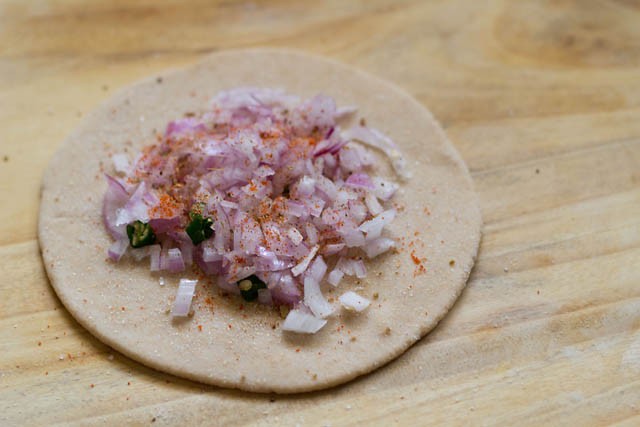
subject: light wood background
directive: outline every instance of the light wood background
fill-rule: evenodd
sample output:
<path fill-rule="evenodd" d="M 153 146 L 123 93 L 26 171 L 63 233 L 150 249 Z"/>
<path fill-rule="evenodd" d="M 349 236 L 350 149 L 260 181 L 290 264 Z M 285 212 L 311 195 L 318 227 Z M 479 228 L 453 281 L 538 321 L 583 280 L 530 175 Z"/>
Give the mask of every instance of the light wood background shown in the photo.
<path fill-rule="evenodd" d="M 189 425 L 195 423 L 301 425 L 604 425 L 640 425 L 640 2 L 632 0 L 402 1 L 170 1 L 0 0 L 0 425 L 98 424 L 103 425 Z M 44 275 L 36 235 L 40 180 L 48 159 L 85 113 L 119 87 L 168 67 L 190 64 L 212 50 L 252 46 L 292 47 L 335 58 L 390 80 L 405 88 L 433 111 L 470 167 L 480 196 L 485 225 L 479 259 L 468 287 L 454 309 L 435 331 L 392 364 L 347 385 L 317 393 L 294 396 L 255 395 L 200 385 L 147 369 L 104 346 L 80 327 L 61 306 Z"/>

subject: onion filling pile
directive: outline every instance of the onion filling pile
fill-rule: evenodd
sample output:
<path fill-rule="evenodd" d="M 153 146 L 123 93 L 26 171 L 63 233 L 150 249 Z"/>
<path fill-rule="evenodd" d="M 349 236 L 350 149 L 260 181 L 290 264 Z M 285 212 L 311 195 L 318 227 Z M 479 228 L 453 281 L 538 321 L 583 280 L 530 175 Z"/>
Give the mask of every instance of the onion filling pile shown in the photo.
<path fill-rule="evenodd" d="M 281 328 L 295 332 L 314 333 L 324 326 L 333 309 L 320 290 L 322 282 L 337 288 L 345 275 L 364 279 L 367 272 L 362 257 L 373 258 L 392 249 L 396 242 L 382 234 L 397 212 L 388 205 L 398 187 L 395 182 L 372 175 L 375 158 L 366 146 L 383 151 L 401 178 L 406 178 L 405 160 L 393 142 L 378 130 L 359 125 L 342 130 L 338 123 L 356 111 L 353 107 L 337 108 L 333 99 L 322 94 L 304 102 L 279 90 L 241 88 L 218 93 L 207 111 L 171 122 L 155 144 L 145 146 L 132 162 L 125 154 L 112 155 L 116 174 L 106 176 L 108 185 L 103 204 L 103 219 L 108 232 L 116 240 L 107 252 L 112 261 L 119 261 L 126 253 L 138 261 L 149 257 L 151 271 L 178 273 L 196 268 L 215 280 L 219 288 L 250 301 L 292 308 Z M 182 279 L 172 312 L 175 317 L 188 315 L 195 288 L 195 281 Z M 346 292 L 338 299 L 345 309 L 360 311 L 367 308 L 369 301 L 353 292 Z"/>

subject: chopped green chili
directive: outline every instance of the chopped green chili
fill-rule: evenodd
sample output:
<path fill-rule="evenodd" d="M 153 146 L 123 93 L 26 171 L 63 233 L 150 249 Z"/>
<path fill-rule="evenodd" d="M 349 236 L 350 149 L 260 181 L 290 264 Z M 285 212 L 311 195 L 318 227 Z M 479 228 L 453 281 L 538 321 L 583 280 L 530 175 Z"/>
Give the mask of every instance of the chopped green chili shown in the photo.
<path fill-rule="evenodd" d="M 138 248 L 154 244 L 156 241 L 156 236 L 153 230 L 149 224 L 137 220 L 132 223 L 127 225 L 126 230 L 130 243 L 133 248 Z"/>
<path fill-rule="evenodd" d="M 185 230 L 191 239 L 194 245 L 197 245 L 209 238 L 213 235 L 213 228 L 212 230 L 213 220 L 208 217 L 203 217 L 201 213 L 193 212 L 193 211 L 189 214 L 191 221 Z"/>
<path fill-rule="evenodd" d="M 266 289 L 266 284 L 255 275 L 252 275 L 238 282 L 238 286 L 240 290 L 241 295 L 245 301 L 254 301 L 258 296 L 258 289 Z"/>

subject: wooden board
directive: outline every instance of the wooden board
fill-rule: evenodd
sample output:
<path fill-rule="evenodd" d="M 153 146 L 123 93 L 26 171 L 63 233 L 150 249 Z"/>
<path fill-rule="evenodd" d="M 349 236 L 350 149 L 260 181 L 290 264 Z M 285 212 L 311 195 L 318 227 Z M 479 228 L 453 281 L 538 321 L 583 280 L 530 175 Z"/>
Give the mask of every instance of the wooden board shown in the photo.
<path fill-rule="evenodd" d="M 640 3 L 633 1 L 344 1 L 310 2 L 278 1 L 252 2 L 166 1 L 0 0 L 0 345 L 0 425 L 100 424 L 163 425 L 204 423 L 274 425 L 409 425 L 440 424 L 565 425 L 640 424 L 640 31 Z M 442 123 L 470 167 L 479 192 L 485 224 L 479 259 L 468 287 L 455 308 L 433 333 L 392 364 L 352 383 L 322 392 L 288 397 L 256 395 L 204 386 L 152 371 L 112 351 L 83 330 L 60 305 L 43 272 L 36 236 L 40 178 L 53 152 L 84 114 L 118 87 L 170 67 L 193 63 L 202 55 L 218 49 L 248 46 L 293 47 L 345 61 L 399 84 L 428 106 Z"/>

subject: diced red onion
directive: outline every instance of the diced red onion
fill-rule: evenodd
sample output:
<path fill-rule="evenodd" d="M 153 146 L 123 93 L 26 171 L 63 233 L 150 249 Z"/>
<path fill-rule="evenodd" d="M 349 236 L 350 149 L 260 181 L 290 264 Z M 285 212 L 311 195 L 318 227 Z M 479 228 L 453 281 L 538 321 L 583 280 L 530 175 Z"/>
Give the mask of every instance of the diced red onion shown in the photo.
<path fill-rule="evenodd" d="M 337 287 L 342 279 L 344 275 L 344 272 L 336 268 L 336 269 L 332 270 L 327 279 L 327 282 L 331 284 L 332 286 Z"/>
<path fill-rule="evenodd" d="M 360 126 L 342 131 L 337 121 L 355 112 L 353 107 L 336 108 L 334 100 L 322 94 L 303 102 L 276 89 L 241 88 L 221 92 L 213 99 L 211 110 L 168 123 L 164 137 L 129 162 L 127 153 L 112 156 L 115 170 L 122 176 L 122 180 L 108 176 L 102 214 L 106 229 L 116 242 L 109 251 L 109 256 L 117 261 L 128 250 L 137 261 L 149 255 L 151 271 L 181 272 L 194 261 L 207 276 L 217 276 L 218 288 L 234 294 L 240 294 L 236 282 L 253 274 L 264 280 L 269 289 L 259 290 L 259 302 L 266 304 L 284 304 L 295 308 L 300 315 L 311 316 L 315 329 L 326 322 L 305 311 L 307 306 L 317 316 L 327 316 L 332 310 L 319 288 L 328 271 L 324 257 L 340 258 L 326 280 L 336 287 L 345 274 L 363 279 L 367 269 L 355 251 L 374 257 L 394 247 L 394 240 L 384 237 L 384 229 L 396 215 L 394 210 L 384 210 L 383 204 L 396 193 L 398 186 L 392 181 L 371 175 L 375 157 L 366 145 L 382 150 L 390 159 L 397 172 L 406 177 L 404 161 L 393 142 L 377 130 Z M 160 243 L 141 249 L 129 249 L 125 226 L 137 220 L 149 224 Z M 195 246 L 184 229 L 192 219 L 188 213 L 198 204 L 197 213 L 212 220 L 213 236 Z"/>
<path fill-rule="evenodd" d="M 390 160 L 395 171 L 398 175 L 404 179 L 408 179 L 410 175 L 406 167 L 406 161 L 399 150 L 397 146 L 393 141 L 377 130 L 368 128 L 363 126 L 356 126 L 342 133 L 342 137 L 348 140 L 356 140 L 372 147 L 378 148 L 386 154 Z"/>
<path fill-rule="evenodd" d="M 304 204 L 300 202 L 293 200 L 287 200 L 287 213 L 295 217 L 302 218 L 308 216 L 308 210 Z"/>
<path fill-rule="evenodd" d="M 309 277 L 313 278 L 316 282 L 321 283 L 327 270 L 327 265 L 324 260 L 322 256 L 317 256 L 307 270 L 306 273 Z"/>
<path fill-rule="evenodd" d="M 345 243 L 347 247 L 359 247 L 363 246 L 365 242 L 365 238 L 362 232 L 357 229 L 350 229 L 341 233 Z"/>
<path fill-rule="evenodd" d="M 345 273 L 346 275 L 355 276 L 358 278 L 364 278 L 366 275 L 366 268 L 362 260 L 349 259 L 345 258 L 340 258 L 335 267 L 339 269 Z"/>
<path fill-rule="evenodd" d="M 307 236 L 307 242 L 312 245 L 314 245 L 318 243 L 318 232 L 315 226 L 311 223 L 306 223 L 304 227 L 305 228 L 305 232 Z"/>
<path fill-rule="evenodd" d="M 220 202 L 220 206 L 230 209 L 238 209 L 239 207 L 237 203 L 225 200 L 223 200 Z"/>
<path fill-rule="evenodd" d="M 389 200 L 394 195 L 398 188 L 398 185 L 392 182 L 376 176 L 373 180 L 374 188 L 373 192 L 375 196 L 384 201 Z"/>
<path fill-rule="evenodd" d="M 381 254 L 386 252 L 395 246 L 394 240 L 384 237 L 379 237 L 375 239 L 367 242 L 363 248 L 368 258 L 373 258 Z"/>
<path fill-rule="evenodd" d="M 367 208 L 362 202 L 354 200 L 350 200 L 348 203 L 349 213 L 354 222 L 360 223 L 366 219 L 367 215 Z"/>
<path fill-rule="evenodd" d="M 367 299 L 363 297 L 352 291 L 348 291 L 339 297 L 339 300 L 343 307 L 351 311 L 361 312 L 367 308 L 368 308 L 371 302 Z"/>
<path fill-rule="evenodd" d="M 283 274 L 274 287 L 270 288 L 272 297 L 274 301 L 283 304 L 293 305 L 299 301 L 302 294 L 296 283 L 296 282 L 290 274 Z"/>
<path fill-rule="evenodd" d="M 297 310 L 291 310 L 288 314 L 282 325 L 282 330 L 301 333 L 315 334 L 327 324 L 327 320 L 316 317 L 314 315 Z"/>
<path fill-rule="evenodd" d="M 150 246 L 146 246 L 141 248 L 135 248 L 137 249 L 132 248 L 129 252 L 136 261 L 138 262 L 147 257 L 150 255 Z M 126 243 L 129 244 L 128 240 L 125 240 Z"/>
<path fill-rule="evenodd" d="M 334 116 L 335 120 L 340 120 L 346 117 L 353 115 L 359 109 L 355 106 L 344 106 L 337 108 L 335 113 Z"/>
<path fill-rule="evenodd" d="M 315 316 L 322 318 L 326 318 L 333 313 L 333 308 L 324 297 L 322 293 L 318 282 L 311 277 L 308 276 L 304 278 L 304 304 L 312 311 Z"/>
<path fill-rule="evenodd" d="M 223 276 L 219 276 L 217 282 L 217 286 L 224 291 L 228 292 L 232 294 L 239 295 L 240 291 L 236 283 L 236 281 L 230 282 Z"/>
<path fill-rule="evenodd" d="M 380 216 L 376 216 L 370 220 L 366 221 L 360 225 L 358 229 L 365 234 L 365 240 L 368 241 L 379 238 L 382 233 L 383 228 L 385 224 L 384 219 Z"/>
<path fill-rule="evenodd" d="M 304 272 L 308 267 L 314 256 L 315 256 L 319 249 L 319 245 L 314 245 L 306 256 L 296 265 L 291 269 L 292 276 L 298 276 Z"/>
<path fill-rule="evenodd" d="M 343 243 L 339 243 L 335 244 L 326 244 L 323 249 L 322 253 L 327 256 L 333 255 L 338 253 L 345 248 L 346 245 Z"/>
<path fill-rule="evenodd" d="M 297 196 L 301 198 L 305 198 L 310 196 L 314 193 L 315 189 L 315 181 L 312 177 L 304 176 L 298 181 L 297 190 Z"/>
<path fill-rule="evenodd" d="M 148 210 L 151 205 L 149 202 L 152 198 L 148 195 L 145 182 L 143 181 L 138 186 L 136 190 L 131 197 L 123 207 L 117 211 L 117 216 L 115 224 L 116 226 L 125 225 L 137 220 L 146 223 L 149 221 L 149 215 Z"/>
<path fill-rule="evenodd" d="M 171 248 L 173 249 L 168 249 L 166 257 L 165 265 L 167 270 L 171 272 L 179 272 L 185 270 L 185 264 L 183 259 L 182 254 L 179 248 Z"/>
<path fill-rule="evenodd" d="M 293 227 L 288 230 L 287 235 L 294 245 L 298 245 L 302 242 L 303 238 L 302 234 L 294 227 Z"/>
<path fill-rule="evenodd" d="M 120 260 L 125 253 L 128 247 L 129 247 L 129 243 L 128 239 L 121 239 L 116 241 L 109 247 L 108 251 L 108 255 L 110 259 L 116 262 Z"/>
<path fill-rule="evenodd" d="M 105 175 L 108 187 L 103 199 L 102 212 L 102 216 L 104 224 L 107 230 L 112 237 L 117 240 L 126 237 L 126 225 L 124 224 L 117 225 L 116 223 L 118 210 L 122 208 L 126 204 L 129 199 L 129 195 L 120 181 L 108 175 Z"/>
<path fill-rule="evenodd" d="M 112 159 L 116 172 L 123 174 L 127 174 L 131 167 L 128 159 L 125 154 L 112 154 Z"/>
<path fill-rule="evenodd" d="M 367 207 L 367 208 L 372 215 L 377 215 L 381 213 L 384 209 L 380 203 L 375 195 L 371 193 L 367 193 L 365 197 L 365 203 Z"/>
<path fill-rule="evenodd" d="M 160 271 L 161 251 L 161 246 L 159 245 L 152 245 L 149 250 L 150 252 L 150 271 L 154 272 L 159 271 Z"/>
<path fill-rule="evenodd" d="M 191 241 L 185 241 L 180 244 L 180 250 L 183 260 L 185 266 L 189 266 L 192 265 L 193 261 L 193 253 L 194 247 Z"/>
<path fill-rule="evenodd" d="M 172 317 L 184 317 L 188 316 L 190 309 L 192 300 L 195 292 L 195 288 L 198 280 L 180 279 L 179 286 L 175 298 L 174 304 L 171 311 Z"/>
<path fill-rule="evenodd" d="M 374 190 L 374 185 L 370 178 L 368 174 L 364 173 L 354 173 L 349 176 L 345 182 L 346 185 L 355 188 L 360 188 L 368 190 Z"/>

